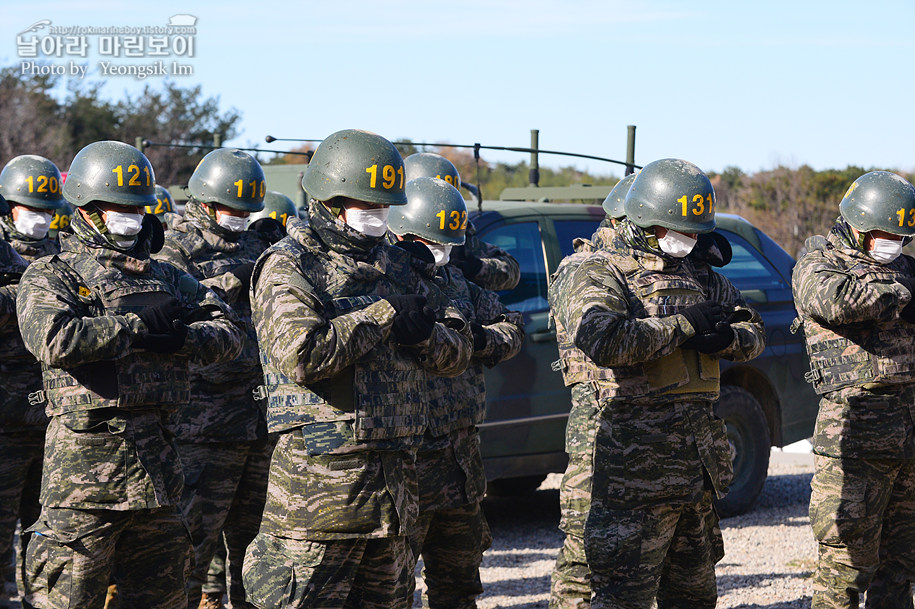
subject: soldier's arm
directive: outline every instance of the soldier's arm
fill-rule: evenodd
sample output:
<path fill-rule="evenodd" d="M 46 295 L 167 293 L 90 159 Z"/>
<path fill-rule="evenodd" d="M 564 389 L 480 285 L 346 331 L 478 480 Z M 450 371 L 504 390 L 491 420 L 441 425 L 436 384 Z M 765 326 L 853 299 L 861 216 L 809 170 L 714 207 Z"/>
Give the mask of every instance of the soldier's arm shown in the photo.
<path fill-rule="evenodd" d="M 477 322 L 481 324 L 486 338 L 486 345 L 480 350 L 475 352 L 472 357 L 490 368 L 500 362 L 514 357 L 521 349 L 524 339 L 523 317 L 520 312 L 507 310 L 494 292 L 468 282 Z"/>
<path fill-rule="evenodd" d="M 40 361 L 52 367 L 66 368 L 89 362 L 120 358 L 130 353 L 132 341 L 146 331 L 139 317 L 134 314 L 93 316 L 91 308 L 92 296 L 84 285 L 81 296 L 80 285 L 46 262 L 40 260 L 32 263 L 23 275 L 16 302 L 16 308 L 23 340 L 28 350 Z"/>
<path fill-rule="evenodd" d="M 838 326 L 855 323 L 882 321 L 898 317 L 899 312 L 911 299 L 911 294 L 899 284 L 890 282 L 866 281 L 848 271 L 820 252 L 811 252 L 800 259 L 793 272 L 792 285 L 795 302 L 799 312 L 830 326 Z"/>
<path fill-rule="evenodd" d="M 710 296 L 711 300 L 718 300 L 727 310 L 746 311 L 751 315 L 749 320 L 732 323 L 731 326 L 734 331 L 735 339 L 727 348 L 715 355 L 733 361 L 748 361 L 760 355 L 765 348 L 766 342 L 766 335 L 764 323 L 759 313 L 745 302 L 739 291 L 728 279 L 718 273 L 712 272 L 711 277 L 713 282 Z"/>
<path fill-rule="evenodd" d="M 417 353 L 417 358 L 421 367 L 438 376 L 451 377 L 458 376 L 466 370 L 473 354 L 473 347 L 472 336 L 468 323 L 461 313 L 452 306 L 448 306 L 434 326 L 431 336 L 427 339 L 415 345 L 401 347 Z"/>
<path fill-rule="evenodd" d="M 599 366 L 606 367 L 626 366 L 655 360 L 672 352 L 689 337 L 696 333 L 683 315 L 674 315 L 662 318 L 653 317 L 637 318 L 631 315 L 624 290 L 610 262 L 598 253 L 586 259 L 576 271 L 572 282 L 573 292 L 560 296 L 561 303 L 553 311 L 567 329 L 575 345 Z"/>
<path fill-rule="evenodd" d="M 252 298 L 252 311 L 260 346 L 275 365 L 287 376 L 301 385 L 336 376 L 367 353 L 390 334 L 395 311 L 387 301 L 381 300 L 361 309 L 329 319 L 309 284 L 282 256 L 272 255 L 262 262 L 262 267 L 256 277 Z"/>
<path fill-rule="evenodd" d="M 507 251 L 485 242 L 474 235 L 467 234 L 465 247 L 482 261 L 482 267 L 472 279 L 473 282 L 487 289 L 495 291 L 513 289 L 517 286 L 520 280 L 520 265 Z"/>
<path fill-rule="evenodd" d="M 184 344 L 177 354 L 185 356 L 197 364 L 206 365 L 232 360 L 240 354 L 246 340 L 244 327 L 234 312 L 215 292 L 186 274 L 174 269 L 182 298 L 189 305 L 188 320 L 188 333 Z"/>
<path fill-rule="evenodd" d="M 16 322 L 16 302 L 18 283 L 8 283 L 0 287 L 0 328 L 4 328 L 8 326 L 13 326 Z"/>

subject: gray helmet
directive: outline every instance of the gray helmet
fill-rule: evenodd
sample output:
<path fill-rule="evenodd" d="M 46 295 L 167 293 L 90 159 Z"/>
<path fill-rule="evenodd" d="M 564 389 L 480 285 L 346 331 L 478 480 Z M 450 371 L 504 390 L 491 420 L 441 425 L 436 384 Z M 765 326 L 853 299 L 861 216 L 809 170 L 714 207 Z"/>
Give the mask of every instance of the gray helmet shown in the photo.
<path fill-rule="evenodd" d="M 638 226 L 644 228 L 659 226 L 685 233 L 710 233 L 716 226 L 714 211 L 716 198 L 714 190 L 708 177 L 700 168 L 690 162 L 678 159 L 660 159 L 645 165 L 635 178 L 626 197 L 624 205 L 625 215 Z"/>
<path fill-rule="evenodd" d="M 404 159 L 407 183 L 419 177 L 434 177 L 442 179 L 456 188 L 461 188 L 461 179 L 458 170 L 450 160 L 438 154 L 426 152 L 412 154 Z"/>
<path fill-rule="evenodd" d="M 54 210 L 54 214 L 47 234 L 49 238 L 53 239 L 57 236 L 59 232 L 70 232 L 70 226 L 72 215 L 74 211 L 73 207 L 66 201 L 62 199 L 58 207 Z"/>
<path fill-rule="evenodd" d="M 406 186 L 407 205 L 391 214 L 389 218 L 389 229 L 394 233 L 401 236 L 411 234 L 442 245 L 460 245 L 464 243 L 468 217 L 465 201 L 459 191 L 453 186 L 442 179 L 433 177 L 422 177 L 409 181 Z"/>
<path fill-rule="evenodd" d="M 403 191 L 406 183 L 403 159 L 393 144 L 382 136 L 366 131 L 348 129 L 333 133 L 320 143 L 306 169 L 302 181 L 303 187 L 310 197 L 320 201 L 328 201 L 335 197 L 341 196 L 376 205 L 405 205 L 407 201 Z"/>
<path fill-rule="evenodd" d="M 0 172 L 0 192 L 9 203 L 16 203 L 30 207 L 45 210 L 53 210 L 57 208 L 62 199 L 61 191 L 62 185 L 61 173 L 55 164 L 46 158 L 36 155 L 21 155 L 10 160 Z"/>
<path fill-rule="evenodd" d="M 161 221 L 165 213 L 166 213 L 175 211 L 174 200 L 171 194 L 167 189 L 160 185 L 155 186 L 156 205 L 146 206 L 146 213 L 156 215 Z"/>
<path fill-rule="evenodd" d="M 915 235 L 915 187 L 899 175 L 885 171 L 873 171 L 860 176 L 849 188 L 840 204 L 840 214 L 853 227 L 861 232 L 880 230 L 896 235 L 909 236 Z"/>
<path fill-rule="evenodd" d="M 267 191 L 264 201 L 264 207 L 261 211 L 251 214 L 248 221 L 251 223 L 262 218 L 270 218 L 280 222 L 285 228 L 288 218 L 293 217 L 298 217 L 298 211 L 293 201 L 286 195 L 277 191 Z"/>
<path fill-rule="evenodd" d="M 638 174 L 638 169 L 635 172 L 625 176 L 612 188 L 602 205 L 608 217 L 615 219 L 625 217 L 624 202 L 632 184 Z"/>
<path fill-rule="evenodd" d="M 241 150 L 222 148 L 211 151 L 198 164 L 188 183 L 189 192 L 200 203 L 218 203 L 233 209 L 250 212 L 256 212 L 263 209 L 263 203 L 266 192 L 266 181 L 262 167 L 255 158 Z"/>
<path fill-rule="evenodd" d="M 63 189 L 63 197 L 76 207 L 82 207 L 94 201 L 100 201 L 125 206 L 136 206 L 143 207 L 156 204 L 155 189 L 155 176 L 151 165 L 146 156 L 135 147 L 119 141 L 101 141 L 89 144 L 79 151 L 71 163 Z"/>

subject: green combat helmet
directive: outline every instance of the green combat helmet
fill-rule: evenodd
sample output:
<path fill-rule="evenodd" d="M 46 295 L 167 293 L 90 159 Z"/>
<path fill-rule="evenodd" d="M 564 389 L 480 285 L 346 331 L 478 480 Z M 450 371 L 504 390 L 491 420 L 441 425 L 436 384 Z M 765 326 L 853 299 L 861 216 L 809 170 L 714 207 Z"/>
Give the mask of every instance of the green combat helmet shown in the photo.
<path fill-rule="evenodd" d="M 156 204 L 154 172 L 146 156 L 133 146 L 119 141 L 102 141 L 89 144 L 79 151 L 72 161 L 63 189 L 63 197 L 76 207 L 82 207 L 94 201 L 108 202 L 116 205 L 144 207 Z"/>
<path fill-rule="evenodd" d="M 406 186 L 407 205 L 393 213 L 389 219 L 389 229 L 398 236 L 413 235 L 441 245 L 460 245 L 464 243 L 468 216 L 465 202 L 459 191 L 443 179 L 431 177 L 420 177 L 408 182 Z"/>
<path fill-rule="evenodd" d="M 240 150 L 223 148 L 211 151 L 200 162 L 189 180 L 188 187 L 190 194 L 200 203 L 217 203 L 233 209 L 250 212 L 258 212 L 264 208 L 264 198 L 266 194 L 266 182 L 262 167 L 254 157 Z"/>
<path fill-rule="evenodd" d="M 71 232 L 70 229 L 71 218 L 74 211 L 73 207 L 66 201 L 62 199 L 59 205 L 55 210 L 48 232 L 48 238 L 55 239 L 60 232 Z"/>
<path fill-rule="evenodd" d="M 639 172 L 637 171 L 622 178 L 609 192 L 602 205 L 603 208 L 608 217 L 614 219 L 625 217 L 624 202 L 632 184 Z"/>
<path fill-rule="evenodd" d="M 340 196 L 372 204 L 397 206 L 407 204 L 404 189 L 406 182 L 403 159 L 393 144 L 382 136 L 366 131 L 349 129 L 333 133 L 320 143 L 306 169 L 302 181 L 303 188 L 311 198 L 325 202 Z"/>
<path fill-rule="evenodd" d="M 840 204 L 840 215 L 853 227 L 862 233 L 874 230 L 881 230 L 895 235 L 908 236 L 915 236 L 915 187 L 899 175 L 885 171 L 873 171 L 860 176 L 849 188 Z"/>
<path fill-rule="evenodd" d="M 175 212 L 174 199 L 168 190 L 162 186 L 157 184 L 155 187 L 156 205 L 146 207 L 146 213 L 155 215 L 157 217 L 162 220 L 165 214 L 171 212 Z"/>
<path fill-rule="evenodd" d="M 676 159 L 660 159 L 645 165 L 635 178 L 626 197 L 624 205 L 625 215 L 640 228 L 659 226 L 684 233 L 710 233 L 716 226 L 714 211 L 716 198 L 714 190 L 708 177 L 699 167 L 687 161 Z"/>
<path fill-rule="evenodd" d="M 264 200 L 264 207 L 261 211 L 254 213 L 249 216 L 249 221 L 253 223 L 258 220 L 264 218 L 270 218 L 279 222 L 285 227 L 287 220 L 291 217 L 298 217 L 298 211 L 293 201 L 285 195 L 277 191 L 267 191 Z"/>
<path fill-rule="evenodd" d="M 434 153 L 424 152 L 410 155 L 404 159 L 407 183 L 419 177 L 433 177 L 442 179 L 456 188 L 461 188 L 461 179 L 458 171 L 452 162 L 443 156 Z"/>
<path fill-rule="evenodd" d="M 51 211 L 58 207 L 62 199 L 61 191 L 62 185 L 61 173 L 55 164 L 43 157 L 35 155 L 21 155 L 10 160 L 0 172 L 0 192 L 9 203 L 16 203 L 33 208 Z"/>

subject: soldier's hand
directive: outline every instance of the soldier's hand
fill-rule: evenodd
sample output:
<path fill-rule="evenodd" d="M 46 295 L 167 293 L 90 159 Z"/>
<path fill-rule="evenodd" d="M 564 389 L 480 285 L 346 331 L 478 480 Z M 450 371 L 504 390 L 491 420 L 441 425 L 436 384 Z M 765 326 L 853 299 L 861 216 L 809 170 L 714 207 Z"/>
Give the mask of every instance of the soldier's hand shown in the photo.
<path fill-rule="evenodd" d="M 474 322 L 469 323 L 473 339 L 473 348 L 474 352 L 480 351 L 486 348 L 488 340 L 487 335 L 481 324 Z"/>
<path fill-rule="evenodd" d="M 406 313 L 398 314 L 394 319 L 392 329 L 393 336 L 398 343 L 404 345 L 415 345 L 429 338 L 433 331 L 436 319 L 435 313 L 430 307 L 424 307 L 421 311 L 411 310 Z"/>
<path fill-rule="evenodd" d="M 730 324 L 724 320 L 716 324 L 714 329 L 710 331 L 697 334 L 686 341 L 681 346 L 681 348 L 689 349 L 693 349 L 702 353 L 709 354 L 716 353 L 728 347 L 733 342 L 735 335 L 734 331 Z"/>
<path fill-rule="evenodd" d="M 183 311 L 183 307 L 178 299 L 170 295 L 165 301 L 157 304 L 148 306 L 136 313 L 146 327 L 149 334 L 167 334 L 172 332 L 173 322 L 178 319 Z"/>
<path fill-rule="evenodd" d="M 392 295 L 384 297 L 395 310 L 398 315 L 406 314 L 412 311 L 419 312 L 426 306 L 427 300 L 425 296 L 417 295 Z"/>
<path fill-rule="evenodd" d="M 181 321 L 177 321 L 173 323 L 170 333 L 151 333 L 137 339 L 133 342 L 133 346 L 150 352 L 167 354 L 176 352 L 182 348 L 185 342 L 187 336 L 188 330 L 187 326 Z"/>
<path fill-rule="evenodd" d="M 430 249 L 423 243 L 416 241 L 411 241 L 403 240 L 398 242 L 394 245 L 409 253 L 414 257 L 428 264 L 433 264 L 435 259 Z"/>
<path fill-rule="evenodd" d="M 896 280 L 897 282 L 905 287 L 912 295 L 912 299 L 900 312 L 900 318 L 910 323 L 915 323 L 915 278 L 901 277 Z"/>
<path fill-rule="evenodd" d="M 467 279 L 471 279 L 477 275 L 483 266 L 482 260 L 476 256 L 471 252 L 467 250 L 466 246 L 453 247 L 450 257 L 450 263 L 460 269 Z"/>
<path fill-rule="evenodd" d="M 726 319 L 726 315 L 720 303 L 716 301 L 705 301 L 688 307 L 680 312 L 688 321 L 695 331 L 696 335 L 707 333 L 715 330 L 715 324 Z"/>
<path fill-rule="evenodd" d="M 244 287 L 246 291 L 249 286 L 255 264 L 252 262 L 242 264 L 230 271 L 230 273 L 237 278 Z"/>
<path fill-rule="evenodd" d="M 283 224 L 279 221 L 269 217 L 265 217 L 254 221 L 248 226 L 247 230 L 258 233 L 265 239 L 271 243 L 275 243 L 282 239 L 286 233 Z"/>

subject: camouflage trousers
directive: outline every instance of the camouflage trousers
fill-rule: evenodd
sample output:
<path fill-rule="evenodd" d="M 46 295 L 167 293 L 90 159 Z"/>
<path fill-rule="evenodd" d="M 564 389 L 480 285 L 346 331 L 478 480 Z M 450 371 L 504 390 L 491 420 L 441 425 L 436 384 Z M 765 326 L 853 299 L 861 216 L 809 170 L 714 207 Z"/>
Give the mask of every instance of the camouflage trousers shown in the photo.
<path fill-rule="evenodd" d="M 265 502 L 270 456 L 276 440 L 271 436 L 262 440 L 232 443 L 193 444 L 185 443 L 178 444 L 179 453 L 185 473 L 185 483 L 182 508 L 190 527 L 195 551 L 195 564 L 188 581 L 188 609 L 197 609 L 210 562 L 224 538 L 227 550 L 228 590 L 230 599 L 235 607 L 245 607 L 245 594 L 241 576 L 245 550 L 257 534 Z"/>
<path fill-rule="evenodd" d="M 205 594 L 221 596 L 227 592 L 227 584 L 226 563 L 227 553 L 224 535 L 220 543 L 217 544 L 216 552 L 209 565 L 205 582 L 201 591 Z"/>
<path fill-rule="evenodd" d="M 483 592 L 479 569 L 484 551 L 490 547 L 492 539 L 480 502 L 485 492 L 485 478 L 479 444 L 479 435 L 475 428 L 463 428 L 435 438 L 425 436 L 416 458 L 416 469 L 419 482 L 419 518 L 409 537 L 413 559 L 413 569 L 421 554 L 424 562 L 423 575 L 429 607 L 433 609 L 444 608 L 457 609 L 477 607 L 475 599 Z M 412 598 L 415 586 L 411 586 L 410 593 Z"/>
<path fill-rule="evenodd" d="M 714 609 L 718 600 L 714 565 L 724 556 L 723 542 L 717 516 L 712 506 L 712 491 L 707 491 L 698 503 L 656 505 L 625 509 L 614 509 L 595 501 L 586 523 L 584 541 L 591 573 L 592 607 L 596 609 L 650 609 L 656 600 L 658 609 Z"/>
<path fill-rule="evenodd" d="M 586 384 L 578 384 L 572 388 L 572 406 L 567 424 L 565 445 L 568 458 L 568 465 L 561 481 L 559 493 L 561 517 L 559 527 L 566 535 L 552 572 L 550 602 L 550 609 L 585 609 L 591 605 L 590 573 L 585 552 L 584 535 L 585 524 L 591 505 L 591 490 L 593 475 L 593 461 L 595 440 L 599 426 L 599 408 L 592 388 Z"/>
<path fill-rule="evenodd" d="M 408 609 L 411 605 L 410 585 L 413 576 L 410 566 L 413 562 L 407 538 L 402 536 L 370 539 L 348 539 L 325 541 L 293 540 L 259 533 L 246 552 L 243 574 L 248 600 L 261 609 Z"/>
<path fill-rule="evenodd" d="M 812 607 L 817 608 L 858 608 L 860 594 L 867 589 L 866 608 L 909 608 L 913 606 L 911 582 L 915 581 L 915 460 L 836 458 L 815 454 L 815 472 L 811 485 L 810 519 L 814 534 L 819 544 L 819 558 L 813 585 Z"/>
<path fill-rule="evenodd" d="M 36 521 L 40 513 L 39 496 L 44 448 L 44 429 L 0 433 L 0 552 L 3 581 L 13 583 L 18 579 L 11 560 L 17 520 L 21 522 L 22 530 L 24 531 Z M 16 563 L 19 569 L 18 577 L 22 592 L 25 593 L 24 560 L 25 552 L 32 534 L 23 532 L 19 538 L 18 559 Z"/>
<path fill-rule="evenodd" d="M 192 558 L 192 550 L 189 534 L 180 514 L 174 506 L 149 510 L 120 511 L 106 510 L 85 510 L 66 508 L 44 508 L 38 520 L 31 528 L 34 535 L 27 549 L 26 565 L 29 593 L 27 599 L 34 606 L 41 609 L 59 609 L 103 607 L 109 582 L 117 583 L 120 607 L 142 607 L 146 609 L 176 609 L 187 605 L 185 586 Z"/>

